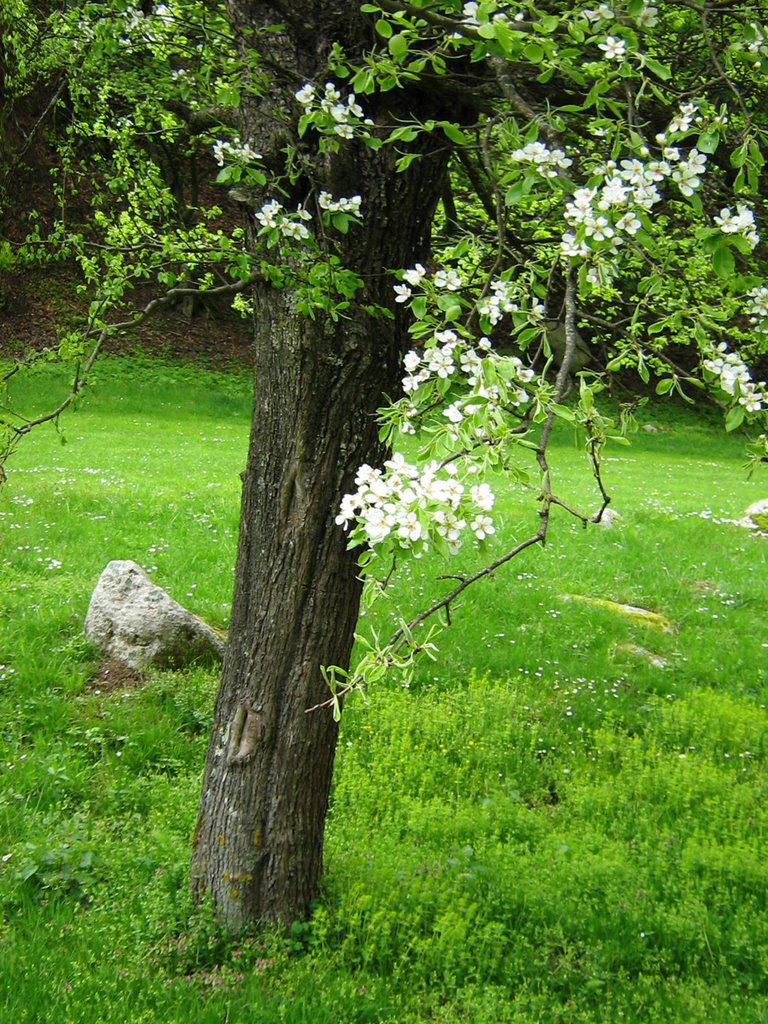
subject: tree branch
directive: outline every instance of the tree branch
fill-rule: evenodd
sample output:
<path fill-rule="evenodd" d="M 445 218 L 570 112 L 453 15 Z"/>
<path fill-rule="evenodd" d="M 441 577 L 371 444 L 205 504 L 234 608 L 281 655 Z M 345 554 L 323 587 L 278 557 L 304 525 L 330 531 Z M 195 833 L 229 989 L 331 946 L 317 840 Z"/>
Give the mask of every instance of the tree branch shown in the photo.
<path fill-rule="evenodd" d="M 178 287 L 172 288 L 164 295 L 151 300 L 143 309 L 129 319 L 102 327 L 82 368 L 78 364 L 69 392 L 56 408 L 35 418 L 25 421 L 19 426 L 7 423 L 12 435 L 5 445 L 5 451 L 0 452 L 0 470 L 15 450 L 20 440 L 35 428 L 47 422 L 57 421 L 60 416 L 72 403 L 87 383 L 88 376 L 107 338 L 122 331 L 140 326 L 159 309 L 181 297 L 190 296 L 200 296 L 213 297 L 225 294 L 235 294 L 244 290 L 261 277 L 260 272 L 253 272 L 243 280 L 209 289 Z M 6 375 L 5 380 L 9 379 L 16 371 L 15 369 Z M 89 330 L 85 336 L 86 340 L 95 331 Z M 0 484 L 5 478 L 4 472 L 0 478 Z"/>

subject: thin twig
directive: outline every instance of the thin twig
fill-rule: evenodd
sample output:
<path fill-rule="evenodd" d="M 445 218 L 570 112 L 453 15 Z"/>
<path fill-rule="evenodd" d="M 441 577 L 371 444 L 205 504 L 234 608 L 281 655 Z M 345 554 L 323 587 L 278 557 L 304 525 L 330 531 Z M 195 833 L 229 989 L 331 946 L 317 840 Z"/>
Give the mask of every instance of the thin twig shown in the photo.
<path fill-rule="evenodd" d="M 4 463 L 7 458 L 14 450 L 20 439 L 36 427 L 48 422 L 56 421 L 71 404 L 86 384 L 88 376 L 105 341 L 109 336 L 124 330 L 138 327 L 160 308 L 180 297 L 189 296 L 215 296 L 240 292 L 256 281 L 260 277 L 260 273 L 254 272 L 246 278 L 240 281 L 207 290 L 196 288 L 178 287 L 170 289 L 166 294 L 152 300 L 136 315 L 126 320 L 102 327 L 94 344 L 81 370 L 79 364 L 74 376 L 69 392 L 56 408 L 31 420 L 27 420 L 20 426 L 12 426 L 13 438 L 6 451 L 0 455 L 0 464 Z"/>

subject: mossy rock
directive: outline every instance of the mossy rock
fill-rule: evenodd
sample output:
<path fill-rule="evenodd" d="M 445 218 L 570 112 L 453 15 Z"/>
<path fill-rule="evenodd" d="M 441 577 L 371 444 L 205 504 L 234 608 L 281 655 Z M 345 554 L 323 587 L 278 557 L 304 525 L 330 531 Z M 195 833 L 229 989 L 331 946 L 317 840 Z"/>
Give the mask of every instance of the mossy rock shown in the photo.
<path fill-rule="evenodd" d="M 652 628 L 668 633 L 674 632 L 674 628 L 670 620 L 658 613 L 636 606 L 624 604 L 607 599 L 575 594 L 563 595 L 564 600 L 577 601 L 618 614 Z"/>
<path fill-rule="evenodd" d="M 764 499 L 750 505 L 746 512 L 747 519 L 760 531 L 768 533 L 768 499 Z"/>

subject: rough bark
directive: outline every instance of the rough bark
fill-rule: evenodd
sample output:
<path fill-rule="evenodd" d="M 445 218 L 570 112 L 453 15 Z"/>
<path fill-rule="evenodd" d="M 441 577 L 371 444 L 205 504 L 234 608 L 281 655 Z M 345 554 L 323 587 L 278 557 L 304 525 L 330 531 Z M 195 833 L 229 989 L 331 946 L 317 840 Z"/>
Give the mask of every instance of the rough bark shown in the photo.
<path fill-rule="evenodd" d="M 352 228 L 344 241 L 343 262 L 366 282 L 358 302 L 340 319 L 303 317 L 296 312 L 292 295 L 260 284 L 255 291 L 255 398 L 247 468 L 244 473 L 240 531 L 230 632 L 204 775 L 192 867 L 193 887 L 212 897 L 221 920 L 232 929 L 258 920 L 287 920 L 305 913 L 316 892 L 322 865 L 323 834 L 337 733 L 331 712 L 305 712 L 328 696 L 320 665 L 348 665 L 360 597 L 354 554 L 346 550 L 346 535 L 333 523 L 342 494 L 351 488 L 358 465 L 382 458 L 374 412 L 396 388 L 404 332 L 398 318 L 371 318 L 365 305 L 392 306 L 392 280 L 384 271 L 426 257 L 429 227 L 445 173 L 446 155 L 435 148 L 400 175 L 393 173 L 396 155 L 385 149 L 374 152 L 357 143 L 316 161 L 314 184 L 338 195 L 363 194 L 363 228 Z M 363 45 L 354 5 L 293 4 L 294 31 L 269 38 L 282 63 L 273 76 L 272 108 L 287 103 L 304 80 L 317 80 L 327 44 L 345 32 L 347 45 Z M 268 151 L 272 121 L 263 101 L 243 110 L 247 136 L 263 153 Z M 240 30 L 257 27 L 265 5 L 230 3 L 234 23 Z"/>

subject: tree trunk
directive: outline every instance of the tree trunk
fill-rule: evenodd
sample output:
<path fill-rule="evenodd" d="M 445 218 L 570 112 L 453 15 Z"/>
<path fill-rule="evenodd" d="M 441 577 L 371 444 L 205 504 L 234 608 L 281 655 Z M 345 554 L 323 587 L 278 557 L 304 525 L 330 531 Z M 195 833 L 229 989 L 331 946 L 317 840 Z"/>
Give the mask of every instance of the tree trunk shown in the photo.
<path fill-rule="evenodd" d="M 288 920 L 305 913 L 316 893 L 322 865 L 323 834 L 337 734 L 330 710 L 306 711 L 330 696 L 320 671 L 322 665 L 348 666 L 361 594 L 354 553 L 346 550 L 346 535 L 334 522 L 342 495 L 351 488 L 359 464 L 382 459 L 374 413 L 397 388 L 404 337 L 400 316 L 371 318 L 364 305 L 392 306 L 392 281 L 385 268 L 409 265 L 427 252 L 429 227 L 445 173 L 446 153 L 436 151 L 416 161 L 405 175 L 394 173 L 395 153 L 348 142 L 337 156 L 318 158 L 314 185 L 338 195 L 363 194 L 363 227 L 352 227 L 343 240 L 342 261 L 366 282 L 358 301 L 337 320 L 323 314 L 312 320 L 297 313 L 291 293 L 260 285 L 255 292 L 255 399 L 247 467 L 243 479 L 240 531 L 229 638 L 205 768 L 192 863 L 193 890 L 212 897 L 221 921 L 234 930 L 251 921 Z M 261 110 L 244 111 L 248 139 L 262 151 Z"/>

